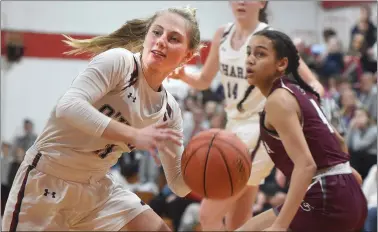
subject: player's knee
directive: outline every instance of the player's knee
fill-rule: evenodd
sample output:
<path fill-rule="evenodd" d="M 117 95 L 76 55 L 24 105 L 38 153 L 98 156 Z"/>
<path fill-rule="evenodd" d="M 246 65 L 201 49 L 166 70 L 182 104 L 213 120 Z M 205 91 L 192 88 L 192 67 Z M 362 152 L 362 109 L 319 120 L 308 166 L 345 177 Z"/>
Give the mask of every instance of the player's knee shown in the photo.
<path fill-rule="evenodd" d="M 206 225 L 210 225 L 215 223 L 219 223 L 219 221 L 221 221 L 223 217 L 217 217 L 217 214 L 213 213 L 204 207 L 202 206 L 199 212 L 199 221 L 202 226 Z"/>

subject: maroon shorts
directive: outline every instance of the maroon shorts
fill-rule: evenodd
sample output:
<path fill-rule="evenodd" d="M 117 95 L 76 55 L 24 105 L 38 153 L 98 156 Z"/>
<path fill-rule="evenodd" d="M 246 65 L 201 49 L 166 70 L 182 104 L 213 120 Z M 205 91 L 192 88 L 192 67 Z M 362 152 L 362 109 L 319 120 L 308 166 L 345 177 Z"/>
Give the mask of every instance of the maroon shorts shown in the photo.
<path fill-rule="evenodd" d="M 334 232 L 341 231 L 339 232 L 357 231 L 363 227 L 367 214 L 367 202 L 360 186 L 352 174 L 344 174 L 340 175 L 336 175 L 323 177 L 308 190 L 303 201 L 302 202 L 299 209 L 290 225 L 290 229 L 295 232 L 300 232 L 304 231 L 309 232 L 326 232 L 330 231 Z M 277 215 L 281 209 L 282 205 L 274 209 Z"/>

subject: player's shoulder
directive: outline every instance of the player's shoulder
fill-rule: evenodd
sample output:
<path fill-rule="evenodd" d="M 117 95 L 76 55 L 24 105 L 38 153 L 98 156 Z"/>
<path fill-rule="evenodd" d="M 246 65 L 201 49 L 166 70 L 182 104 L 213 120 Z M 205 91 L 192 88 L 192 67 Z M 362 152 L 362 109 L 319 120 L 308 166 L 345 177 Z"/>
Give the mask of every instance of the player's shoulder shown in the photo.
<path fill-rule="evenodd" d="M 234 24 L 235 23 L 226 23 L 228 24 L 224 24 L 219 27 L 218 28 L 215 33 L 214 37 L 214 41 L 219 41 L 226 37 L 230 32 Z"/>
<path fill-rule="evenodd" d="M 275 29 L 268 24 L 263 22 L 260 22 L 257 27 L 257 28 L 256 32 L 264 30 L 273 30 Z"/>
<path fill-rule="evenodd" d="M 267 112 L 278 113 L 281 115 L 286 113 L 295 112 L 297 111 L 298 105 L 296 98 L 290 90 L 291 89 L 281 88 L 276 88 L 267 98 L 265 108 Z"/>
<path fill-rule="evenodd" d="M 93 60 L 97 60 L 100 59 L 110 61 L 132 61 L 134 56 L 134 54 L 130 51 L 126 49 L 122 48 L 112 48 L 101 53 L 96 56 L 95 56 Z"/>

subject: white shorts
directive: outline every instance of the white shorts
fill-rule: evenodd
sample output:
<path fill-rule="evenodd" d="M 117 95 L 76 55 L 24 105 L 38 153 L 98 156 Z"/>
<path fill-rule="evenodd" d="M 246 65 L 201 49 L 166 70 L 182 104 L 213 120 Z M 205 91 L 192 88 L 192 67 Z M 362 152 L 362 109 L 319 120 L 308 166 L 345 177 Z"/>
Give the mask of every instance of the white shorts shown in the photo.
<path fill-rule="evenodd" d="M 226 130 L 230 131 L 236 134 L 249 148 L 251 153 L 255 150 L 256 146 L 258 146 L 258 143 L 260 132 L 259 116 L 255 116 L 246 120 L 239 120 L 229 119 L 226 126 Z M 247 184 L 255 186 L 264 183 L 264 179 L 270 174 L 274 164 L 267 152 L 262 144 L 260 144 L 256 152 L 254 159 L 252 163 L 252 168 L 250 177 Z"/>
<path fill-rule="evenodd" d="M 139 197 L 114 181 L 110 173 L 97 180 L 92 180 L 88 183 L 83 183 L 64 180 L 41 172 L 34 167 L 38 165 L 29 165 L 24 161 L 19 168 L 9 195 L 4 214 L 2 224 L 2 231 L 54 231 L 58 230 L 65 231 L 71 230 L 82 231 L 118 231 L 138 215 L 151 207 L 142 202 Z M 35 159 L 32 164 L 36 164 L 39 161 Z M 69 168 L 65 172 L 70 172 Z"/>

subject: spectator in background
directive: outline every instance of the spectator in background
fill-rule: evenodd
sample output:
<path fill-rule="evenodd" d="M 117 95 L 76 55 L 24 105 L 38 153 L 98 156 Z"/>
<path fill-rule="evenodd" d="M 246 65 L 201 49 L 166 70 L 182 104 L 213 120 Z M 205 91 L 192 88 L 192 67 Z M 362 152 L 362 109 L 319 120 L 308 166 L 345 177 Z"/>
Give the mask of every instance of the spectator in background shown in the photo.
<path fill-rule="evenodd" d="M 23 124 L 24 134 L 15 138 L 11 150 L 11 156 L 13 157 L 13 161 L 10 168 L 8 179 L 8 184 L 11 186 L 15 177 L 19 167 L 23 160 L 25 155 L 25 153 L 33 144 L 37 138 L 37 136 L 34 132 L 34 126 L 31 120 L 27 119 L 25 119 Z"/>
<path fill-rule="evenodd" d="M 377 39 L 376 35 L 377 33 L 377 29 L 375 25 L 373 23 L 371 17 L 371 10 L 369 6 L 365 5 L 360 8 L 360 16 L 358 21 L 351 31 L 351 39 L 356 33 L 360 33 L 365 36 L 366 44 L 367 48 L 371 48 L 375 43 Z"/>
<path fill-rule="evenodd" d="M 344 57 L 345 69 L 343 72 L 343 76 L 351 77 L 348 80 L 354 84 L 358 83 L 359 79 L 363 72 L 363 68 L 360 60 L 363 52 L 364 44 L 365 39 L 363 35 L 359 33 L 355 33 L 353 37 L 348 51 Z"/>
<path fill-rule="evenodd" d="M 377 98 L 377 87 L 375 83 L 375 78 L 373 74 L 374 73 L 364 73 L 361 78 L 360 83 L 360 91 L 359 100 L 362 104 L 368 111 L 371 117 L 376 121 L 377 121 L 377 103 L 378 105 Z"/>
<path fill-rule="evenodd" d="M 361 54 L 361 63 L 364 71 L 368 71 L 374 73 L 377 71 L 377 62 L 374 58 L 374 52 L 372 49 L 373 45 L 376 43 L 377 39 L 376 35 L 377 33 L 377 28 L 373 23 L 371 19 L 371 8 L 367 5 L 365 5 L 360 8 L 360 16 L 358 21 L 356 25 L 352 28 L 351 33 L 351 42 L 356 34 L 361 34 L 364 38 L 364 43 L 362 47 Z"/>
<path fill-rule="evenodd" d="M 346 136 L 346 141 L 351 157 L 351 164 L 361 175 L 364 180 L 367 175 L 369 170 L 377 161 L 377 127 L 375 123 L 371 118 L 367 110 L 363 108 L 358 108 L 356 111 L 354 116 L 350 123 Z"/>
<path fill-rule="evenodd" d="M 351 120 L 354 116 L 355 111 L 359 105 L 357 100 L 356 95 L 354 91 L 350 89 L 346 89 L 340 94 L 341 110 L 341 115 L 343 122 L 346 127 L 348 127 Z"/>
<path fill-rule="evenodd" d="M 327 48 L 326 54 L 320 66 L 320 76 L 325 79 L 328 80 L 331 76 L 341 74 L 344 68 L 344 57 L 340 40 L 336 37 L 332 37 L 328 39 Z"/>

